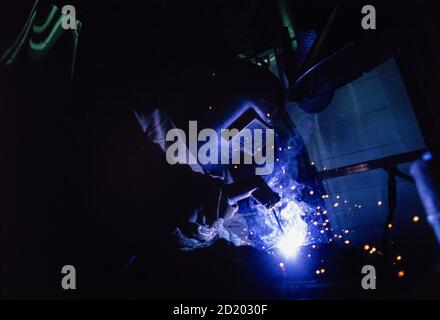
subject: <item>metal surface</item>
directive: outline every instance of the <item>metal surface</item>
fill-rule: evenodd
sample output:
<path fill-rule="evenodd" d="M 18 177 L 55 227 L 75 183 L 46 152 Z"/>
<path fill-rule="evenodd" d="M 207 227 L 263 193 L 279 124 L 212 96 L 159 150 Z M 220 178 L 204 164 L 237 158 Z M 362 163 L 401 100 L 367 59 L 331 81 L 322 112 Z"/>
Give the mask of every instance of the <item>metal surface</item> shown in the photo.
<path fill-rule="evenodd" d="M 392 166 L 417 160 L 422 158 L 422 156 L 427 150 L 418 150 L 410 152 L 364 162 L 319 172 L 317 173 L 317 177 L 321 179 L 330 179 L 343 176 L 359 173 L 365 172 L 371 170 L 379 169 L 383 169 L 388 171 Z M 406 180 L 413 182 L 413 178 L 402 172 L 398 171 L 394 173 L 400 177 Z"/>
<path fill-rule="evenodd" d="M 365 172 L 371 170 L 382 169 L 386 171 L 388 175 L 387 189 L 388 195 L 388 212 L 385 223 L 382 239 L 382 247 L 384 254 L 388 254 L 389 235 L 390 231 L 389 225 L 392 225 L 394 218 L 394 213 L 397 206 L 397 186 L 396 178 L 398 177 L 412 183 L 415 183 L 414 178 L 398 169 L 397 166 L 399 164 L 411 162 L 421 159 L 426 150 L 418 150 L 416 151 L 410 152 L 360 163 L 355 164 L 326 171 L 319 172 L 317 176 L 322 179 L 330 179 Z"/>

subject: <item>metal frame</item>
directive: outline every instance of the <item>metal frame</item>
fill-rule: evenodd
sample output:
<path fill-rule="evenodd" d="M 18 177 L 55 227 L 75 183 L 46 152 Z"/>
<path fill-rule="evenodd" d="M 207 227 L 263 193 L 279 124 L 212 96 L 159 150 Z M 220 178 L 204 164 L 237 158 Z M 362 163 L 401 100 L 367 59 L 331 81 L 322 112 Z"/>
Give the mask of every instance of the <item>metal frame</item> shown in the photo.
<path fill-rule="evenodd" d="M 382 247 L 384 254 L 388 254 L 388 242 L 390 230 L 389 225 L 393 223 L 395 209 L 397 208 L 397 187 L 396 178 L 398 177 L 408 182 L 415 183 L 415 180 L 409 175 L 401 171 L 397 167 L 398 164 L 412 162 L 422 158 L 423 154 L 427 152 L 426 149 L 419 150 L 400 154 L 378 159 L 337 168 L 331 170 L 318 172 L 315 177 L 324 180 L 331 179 L 344 176 L 366 172 L 372 170 L 382 169 L 387 172 L 388 176 L 388 212 L 384 228 L 382 240 Z"/>

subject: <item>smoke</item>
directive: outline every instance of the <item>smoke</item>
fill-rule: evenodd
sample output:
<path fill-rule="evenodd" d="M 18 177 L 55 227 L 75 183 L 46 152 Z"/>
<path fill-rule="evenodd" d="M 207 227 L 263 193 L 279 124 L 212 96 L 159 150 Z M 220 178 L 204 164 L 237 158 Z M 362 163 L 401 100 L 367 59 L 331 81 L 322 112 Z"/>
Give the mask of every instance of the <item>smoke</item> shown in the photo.
<path fill-rule="evenodd" d="M 293 257 L 301 247 L 313 243 L 328 242 L 330 230 L 319 188 L 298 182 L 299 171 L 306 167 L 303 163 L 307 157 L 303 156 L 306 150 L 302 139 L 298 131 L 294 130 L 294 133 L 278 133 L 276 143 L 276 155 L 274 171 L 272 175 L 263 177 L 269 186 L 280 195 L 282 201 L 272 210 L 268 210 L 263 206 L 255 202 L 251 202 L 251 208 L 256 211 L 255 220 L 251 228 L 256 231 L 253 241 L 256 247 L 271 253 L 280 253 L 287 257 Z"/>

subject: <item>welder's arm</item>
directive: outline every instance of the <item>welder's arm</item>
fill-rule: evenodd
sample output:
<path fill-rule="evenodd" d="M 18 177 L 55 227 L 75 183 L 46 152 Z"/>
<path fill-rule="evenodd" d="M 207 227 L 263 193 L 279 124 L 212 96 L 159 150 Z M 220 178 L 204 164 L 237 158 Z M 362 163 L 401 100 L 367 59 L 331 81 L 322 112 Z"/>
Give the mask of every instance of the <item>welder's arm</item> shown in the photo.
<path fill-rule="evenodd" d="M 228 202 L 225 193 L 225 183 L 220 179 L 212 177 L 206 174 L 199 173 L 194 171 L 187 164 L 178 164 L 172 165 L 167 162 L 165 154 L 158 144 L 153 143 L 150 139 L 144 139 L 143 143 L 145 151 L 145 156 L 149 158 L 149 163 L 154 158 L 154 167 L 149 168 L 149 181 L 145 181 L 149 185 L 154 185 L 155 190 L 168 199 L 168 203 L 164 203 L 164 208 L 173 208 L 165 211 L 171 211 L 172 217 L 170 217 L 180 225 L 189 221 L 207 225 L 211 225 L 218 219 L 226 215 L 227 204 L 234 204 Z M 179 212 L 174 212 L 176 208 Z"/>
<path fill-rule="evenodd" d="M 211 225 L 218 219 L 231 216 L 231 212 L 236 211 L 236 201 L 229 199 L 223 180 L 215 178 L 203 173 L 202 168 L 197 165 L 177 164 L 173 165 L 169 164 L 166 158 L 166 151 L 171 142 L 166 140 L 166 136 L 168 131 L 177 127 L 169 116 L 158 108 L 156 108 L 147 112 L 139 109 L 134 110 L 134 115 L 145 137 L 145 142 L 151 146 L 151 155 L 154 159 L 158 159 L 158 172 L 164 173 L 164 181 L 173 181 L 177 188 L 174 188 L 173 200 L 178 201 L 183 204 L 190 203 L 192 213 L 189 218 L 186 213 L 179 216 L 179 220 L 186 220 L 190 219 L 195 222 Z"/>

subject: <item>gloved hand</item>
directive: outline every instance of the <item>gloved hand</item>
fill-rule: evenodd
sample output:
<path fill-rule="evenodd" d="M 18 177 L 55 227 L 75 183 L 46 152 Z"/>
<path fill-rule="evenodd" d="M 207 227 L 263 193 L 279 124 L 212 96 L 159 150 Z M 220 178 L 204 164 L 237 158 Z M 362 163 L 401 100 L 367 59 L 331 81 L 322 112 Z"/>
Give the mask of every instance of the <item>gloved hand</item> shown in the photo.
<path fill-rule="evenodd" d="M 238 209 L 237 203 L 231 202 L 227 196 L 219 189 L 218 192 L 212 195 L 205 200 L 203 204 L 199 205 L 192 216 L 189 221 L 180 227 L 179 228 L 185 236 L 196 239 L 200 241 L 208 241 L 213 239 L 218 233 L 219 228 L 223 228 L 223 221 L 232 218 Z"/>

